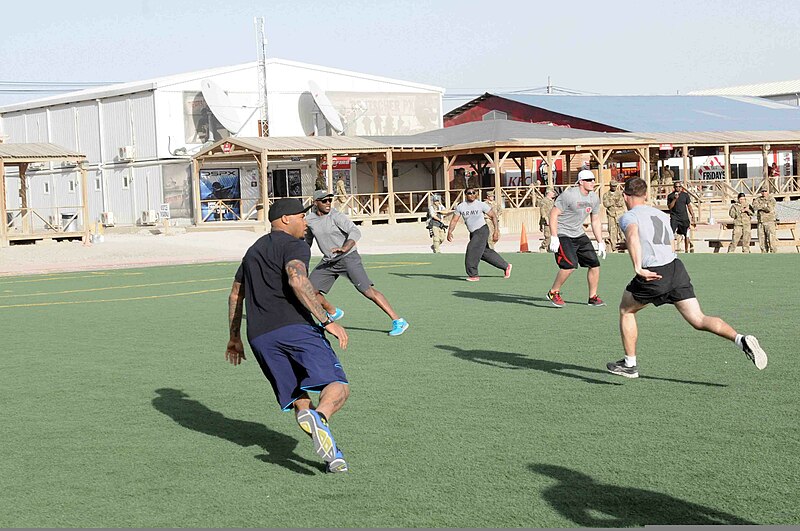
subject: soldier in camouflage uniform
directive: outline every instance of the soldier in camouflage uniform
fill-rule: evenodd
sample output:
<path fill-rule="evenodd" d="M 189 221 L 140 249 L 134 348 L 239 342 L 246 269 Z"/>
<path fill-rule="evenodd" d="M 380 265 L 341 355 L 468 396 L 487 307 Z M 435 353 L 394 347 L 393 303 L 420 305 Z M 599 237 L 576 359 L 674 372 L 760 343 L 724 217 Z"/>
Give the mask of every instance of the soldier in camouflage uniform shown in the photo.
<path fill-rule="evenodd" d="M 539 206 L 540 217 L 539 222 L 539 228 L 543 235 L 543 239 L 538 251 L 548 252 L 551 239 L 551 232 L 549 224 L 550 211 L 553 209 L 554 203 L 555 193 L 553 189 L 547 188 L 545 195 L 540 201 Z"/>
<path fill-rule="evenodd" d="M 732 239 L 727 252 L 730 253 L 735 251 L 736 246 L 741 243 L 744 253 L 749 253 L 751 237 L 751 217 L 754 213 L 752 207 L 747 201 L 745 193 L 738 193 L 737 202 L 730 207 L 729 214 L 733 221 L 733 225 Z"/>
<path fill-rule="evenodd" d="M 602 203 L 606 210 L 607 216 L 607 223 L 610 243 L 612 252 L 617 251 L 619 243 L 624 239 L 622 232 L 619 225 L 619 219 L 625 212 L 625 204 L 622 195 L 617 189 L 617 181 L 610 181 L 610 191 L 603 196 Z"/>
<path fill-rule="evenodd" d="M 765 184 L 760 191 L 761 195 L 753 201 L 752 209 L 757 213 L 759 243 L 762 253 L 777 253 L 776 220 L 776 202 L 775 198 L 769 196 L 769 191 Z"/>
<path fill-rule="evenodd" d="M 497 222 L 497 226 L 495 226 L 495 222 L 491 217 L 484 213 L 484 218 L 487 225 L 489 226 L 490 234 L 494 234 L 499 228 L 500 219 L 503 210 L 501 205 L 495 199 L 494 192 L 490 191 L 486 193 L 486 197 L 483 202 L 489 205 L 495 213 Z M 488 244 L 490 249 L 494 249 L 495 243 L 490 237 Z"/>

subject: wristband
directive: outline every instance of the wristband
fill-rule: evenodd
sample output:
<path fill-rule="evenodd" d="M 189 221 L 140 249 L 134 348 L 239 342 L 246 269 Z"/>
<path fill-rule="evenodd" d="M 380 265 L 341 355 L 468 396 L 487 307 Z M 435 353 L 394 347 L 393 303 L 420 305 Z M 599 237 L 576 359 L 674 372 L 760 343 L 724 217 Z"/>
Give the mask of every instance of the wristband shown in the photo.
<path fill-rule="evenodd" d="M 333 323 L 334 321 L 330 316 L 329 314 L 328 317 L 326 321 L 320 323 L 320 326 L 324 328 L 328 325 Z"/>

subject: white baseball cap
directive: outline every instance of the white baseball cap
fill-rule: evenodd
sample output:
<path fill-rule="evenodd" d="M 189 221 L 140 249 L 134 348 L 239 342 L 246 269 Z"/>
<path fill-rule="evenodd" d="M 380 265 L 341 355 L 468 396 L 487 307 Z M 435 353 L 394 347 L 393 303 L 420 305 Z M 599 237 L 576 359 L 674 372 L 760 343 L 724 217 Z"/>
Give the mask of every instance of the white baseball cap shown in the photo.
<path fill-rule="evenodd" d="M 584 169 L 579 172 L 577 177 L 577 181 L 588 180 L 595 180 L 596 178 L 594 174 L 589 170 L 588 169 Z"/>

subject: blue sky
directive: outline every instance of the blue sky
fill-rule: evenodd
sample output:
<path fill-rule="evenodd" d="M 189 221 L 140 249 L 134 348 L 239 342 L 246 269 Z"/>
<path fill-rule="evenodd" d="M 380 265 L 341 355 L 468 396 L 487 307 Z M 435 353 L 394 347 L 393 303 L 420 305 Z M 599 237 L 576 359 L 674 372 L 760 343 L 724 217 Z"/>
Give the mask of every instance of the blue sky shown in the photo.
<path fill-rule="evenodd" d="M 800 78 L 800 30 L 800 2 L 775 2 L 730 0 L 653 2 L 641 1 L 569 2 L 439 0 L 337 1 L 232 0 L 212 2 L 194 0 L 62 1 L 29 0 L 4 7 L 2 44 L 0 48 L 0 81 L 46 82 L 131 81 L 256 60 L 255 16 L 265 16 L 269 56 L 385 76 L 445 87 L 449 93 L 479 94 L 545 86 L 549 75 L 554 85 L 598 94 L 673 94 L 697 89 Z M 0 94 L 0 104 L 45 96 Z"/>

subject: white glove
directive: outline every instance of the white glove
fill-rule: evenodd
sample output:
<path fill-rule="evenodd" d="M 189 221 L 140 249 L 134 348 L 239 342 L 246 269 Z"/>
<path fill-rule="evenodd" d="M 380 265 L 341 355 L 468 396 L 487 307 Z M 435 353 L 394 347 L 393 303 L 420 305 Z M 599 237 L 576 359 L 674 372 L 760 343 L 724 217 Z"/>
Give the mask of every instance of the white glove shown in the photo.
<path fill-rule="evenodd" d="M 598 241 L 598 249 L 597 253 L 600 258 L 605 259 L 607 254 L 606 247 L 606 245 L 604 241 L 600 241 L 599 243 Z"/>
<path fill-rule="evenodd" d="M 551 239 L 549 246 L 549 252 L 556 253 L 558 253 L 560 246 L 560 241 L 558 237 L 559 236 L 552 236 Z"/>

